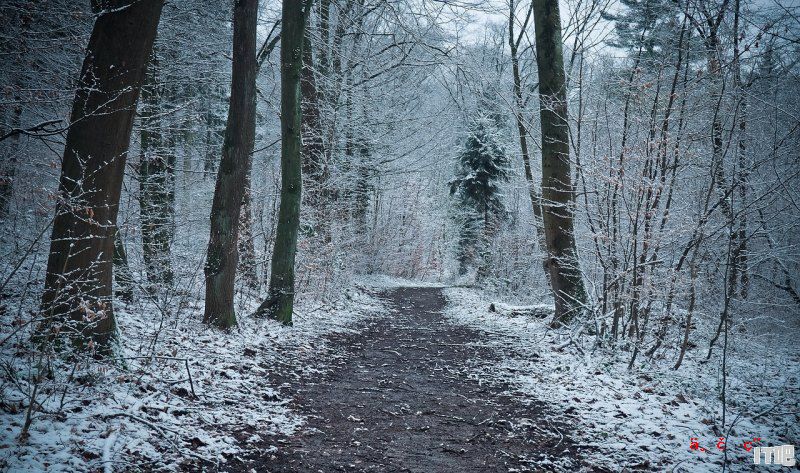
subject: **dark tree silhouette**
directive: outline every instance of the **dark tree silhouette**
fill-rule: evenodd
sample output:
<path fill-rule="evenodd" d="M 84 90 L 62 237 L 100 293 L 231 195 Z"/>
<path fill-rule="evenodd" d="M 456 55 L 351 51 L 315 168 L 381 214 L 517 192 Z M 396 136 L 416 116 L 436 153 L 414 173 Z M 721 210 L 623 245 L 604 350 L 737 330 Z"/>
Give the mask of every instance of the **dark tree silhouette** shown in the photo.
<path fill-rule="evenodd" d="M 67 333 L 75 344 L 82 345 L 90 340 L 102 351 L 107 351 L 117 329 L 111 303 L 112 289 L 112 266 L 118 207 L 136 104 L 152 49 L 164 0 L 108 0 L 95 3 L 98 12 L 83 64 L 73 105 L 63 160 L 42 305 L 50 335 Z"/>

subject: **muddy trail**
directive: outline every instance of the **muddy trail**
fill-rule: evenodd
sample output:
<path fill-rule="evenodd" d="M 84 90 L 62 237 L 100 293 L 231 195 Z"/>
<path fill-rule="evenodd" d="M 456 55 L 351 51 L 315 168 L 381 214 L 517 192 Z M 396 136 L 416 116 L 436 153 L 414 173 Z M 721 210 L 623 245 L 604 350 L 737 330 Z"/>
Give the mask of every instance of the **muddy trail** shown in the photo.
<path fill-rule="evenodd" d="M 576 471 L 582 469 L 582 453 L 572 440 L 569 426 L 555 418 L 553 410 L 540 402 L 518 395 L 506 384 L 478 379 L 473 373 L 476 366 L 494 366 L 501 356 L 482 344 L 479 332 L 452 323 L 441 313 L 446 301 L 439 288 L 399 288 L 382 293 L 391 308 L 390 313 L 371 322 L 367 329 L 357 334 L 338 334 L 328 339 L 332 346 L 346 354 L 327 375 L 285 378 L 281 392 L 294 400 L 291 407 L 307 417 L 308 421 L 295 435 L 271 443 L 278 446 L 277 451 L 257 455 L 239 466 L 242 471 L 299 472 L 364 471 L 389 472 L 426 472 Z"/>

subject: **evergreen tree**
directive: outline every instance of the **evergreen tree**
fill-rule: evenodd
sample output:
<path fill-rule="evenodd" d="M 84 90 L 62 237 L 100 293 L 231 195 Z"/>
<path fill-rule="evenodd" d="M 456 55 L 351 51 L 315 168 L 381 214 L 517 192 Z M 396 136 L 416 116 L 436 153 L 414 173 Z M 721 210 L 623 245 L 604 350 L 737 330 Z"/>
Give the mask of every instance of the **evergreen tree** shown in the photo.
<path fill-rule="evenodd" d="M 676 5 L 667 0 L 619 0 L 623 8 L 619 13 L 603 13 L 604 19 L 614 22 L 615 28 L 615 34 L 609 45 L 631 51 L 640 51 L 644 57 L 652 59 L 664 52 L 671 49 L 670 45 L 676 25 L 675 15 Z"/>
<path fill-rule="evenodd" d="M 471 263 L 475 262 L 476 256 L 484 256 L 488 241 L 497 228 L 497 223 L 505 217 L 506 212 L 499 185 L 508 179 L 508 159 L 502 145 L 498 141 L 497 130 L 491 117 L 482 117 L 473 124 L 462 152 L 458 158 L 459 167 L 456 178 L 450 182 L 450 191 L 457 199 L 459 234 L 457 257 L 460 265 L 460 273 L 464 274 Z M 484 257 L 479 269 L 479 277 L 484 276 L 488 268 Z"/>

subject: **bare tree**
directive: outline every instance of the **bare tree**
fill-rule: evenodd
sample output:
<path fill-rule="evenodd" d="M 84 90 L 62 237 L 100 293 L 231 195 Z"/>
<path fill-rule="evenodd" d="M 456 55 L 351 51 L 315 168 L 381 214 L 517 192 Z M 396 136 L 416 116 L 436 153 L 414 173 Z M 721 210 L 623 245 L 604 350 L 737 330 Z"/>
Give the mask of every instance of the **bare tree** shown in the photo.
<path fill-rule="evenodd" d="M 51 334 L 64 331 L 64 325 L 72 323 L 72 341 L 82 345 L 89 339 L 102 350 L 108 350 L 117 328 L 111 302 L 112 288 L 112 265 L 119 199 L 136 104 L 152 49 L 163 4 L 163 0 L 107 0 L 96 3 L 98 12 L 83 64 L 73 105 L 63 160 L 42 305 Z"/>
<path fill-rule="evenodd" d="M 549 256 L 547 262 L 555 305 L 554 325 L 562 325 L 569 322 L 586 303 L 587 296 L 578 262 L 573 223 L 574 207 L 572 177 L 569 155 L 569 131 L 567 117 L 567 106 L 559 8 L 558 0 L 533 0 L 533 10 L 536 38 L 537 63 L 539 76 L 539 91 L 542 138 L 542 199 L 544 231 Z"/>
<path fill-rule="evenodd" d="M 301 73 L 303 62 L 304 32 L 311 0 L 304 2 L 284 2 L 282 8 L 281 59 L 281 191 L 279 213 L 271 264 L 271 272 L 267 298 L 256 311 L 256 315 L 272 317 L 286 324 L 291 324 L 294 300 L 295 280 L 294 269 L 300 214 L 302 180 Z"/>
<path fill-rule="evenodd" d="M 528 129 L 523 115 L 525 104 L 522 89 L 523 85 L 519 61 L 519 47 L 524 36 L 533 11 L 533 2 L 528 8 L 518 34 L 515 33 L 515 25 L 517 21 L 514 0 L 511 0 L 509 10 L 508 38 L 513 75 L 514 113 L 518 134 L 525 176 L 529 187 L 529 195 L 534 216 L 534 223 L 537 240 L 541 251 L 546 253 L 547 249 L 542 222 L 542 215 L 541 194 L 537 185 L 534 181 L 528 143 Z"/>
<path fill-rule="evenodd" d="M 238 242 L 241 208 L 246 186 L 246 176 L 254 146 L 256 101 L 256 35 L 258 12 L 258 0 L 242 0 L 235 3 L 233 15 L 234 31 L 232 89 L 221 162 L 217 177 L 211 212 L 211 232 L 205 269 L 206 285 L 206 298 L 204 322 L 226 329 L 237 324 L 233 303 L 234 285 L 238 259 Z"/>

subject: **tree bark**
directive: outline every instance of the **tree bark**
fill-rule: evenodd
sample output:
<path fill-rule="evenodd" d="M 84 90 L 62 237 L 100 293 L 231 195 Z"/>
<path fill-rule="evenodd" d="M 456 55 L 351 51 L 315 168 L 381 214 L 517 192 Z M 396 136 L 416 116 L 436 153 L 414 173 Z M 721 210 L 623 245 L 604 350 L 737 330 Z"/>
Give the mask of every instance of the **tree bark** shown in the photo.
<path fill-rule="evenodd" d="M 311 2 L 285 1 L 282 8 L 281 57 L 281 190 L 278 222 L 272 256 L 270 281 L 267 298 L 256 311 L 256 315 L 271 317 L 291 326 L 294 298 L 294 269 L 299 223 L 302 180 L 301 99 L 300 80 L 302 65 L 306 11 Z"/>
<path fill-rule="evenodd" d="M 22 10 L 11 16 L 11 24 L 19 26 L 13 31 L 7 31 L 8 37 L 16 36 L 18 54 L 13 54 L 7 66 L 16 70 L 11 74 L 13 85 L 13 100 L 11 106 L 6 106 L 3 114 L 4 122 L 10 122 L 10 130 L 1 130 L 0 134 L 9 140 L 0 145 L 0 219 L 5 219 L 8 215 L 12 201 L 22 133 L 5 134 L 22 128 L 23 103 L 22 92 L 26 89 L 24 77 L 25 72 L 33 68 L 32 59 L 25 53 L 28 49 L 27 40 L 29 32 L 33 19 Z M 10 118 L 4 115 L 10 113 Z"/>
<path fill-rule="evenodd" d="M 256 37 L 258 10 L 258 0 L 239 0 L 234 4 L 233 19 L 233 58 L 231 95 L 222 153 L 211 210 L 211 228 L 205 268 L 206 296 L 204 322 L 225 329 L 237 325 L 233 302 L 235 277 L 238 261 L 238 241 L 241 205 L 245 190 L 245 183 L 250 157 L 253 151 L 255 131 L 256 93 Z"/>
<path fill-rule="evenodd" d="M 310 35 L 306 31 L 304 35 L 303 58 L 303 63 L 301 71 L 301 91 L 302 101 L 303 155 L 303 172 L 311 181 L 318 182 L 322 176 L 324 164 L 323 158 L 324 146 L 322 138 L 320 105 L 314 69 Z"/>
<path fill-rule="evenodd" d="M 320 101 L 314 69 L 311 38 L 307 30 L 304 35 L 303 62 L 301 73 L 302 119 L 303 148 L 302 153 L 302 173 L 305 180 L 304 186 L 311 191 L 303 193 L 303 205 L 310 207 L 313 212 L 313 219 L 315 227 L 327 237 L 329 233 L 325 216 L 325 208 L 327 178 Z"/>
<path fill-rule="evenodd" d="M 97 3 L 99 10 L 84 60 L 73 105 L 63 160 L 42 304 L 49 338 L 57 333 L 66 334 L 76 346 L 84 346 L 90 338 L 100 353 L 109 353 L 116 329 L 116 324 L 111 303 L 114 243 L 119 200 L 136 104 L 155 37 L 164 0 L 108 0 Z"/>
<path fill-rule="evenodd" d="M 586 303 L 586 293 L 577 257 L 573 223 L 574 207 L 569 150 L 566 94 L 559 9 L 558 0 L 533 0 L 539 82 L 540 113 L 542 134 L 542 198 L 544 231 L 549 257 L 547 262 L 555 304 L 554 325 L 559 326 L 568 323 Z"/>
<path fill-rule="evenodd" d="M 738 226 L 737 245 L 734 250 L 735 268 L 738 272 L 739 282 L 739 294 L 743 300 L 748 297 L 750 279 L 749 275 L 747 238 L 748 228 L 747 203 L 749 183 L 750 164 L 747 154 L 747 97 L 741 75 L 740 46 L 740 0 L 735 0 L 735 9 L 733 34 L 734 38 L 734 57 L 732 66 L 734 70 L 734 85 L 739 108 L 738 119 L 737 168 L 736 182 L 743 211 L 739 217 Z"/>

